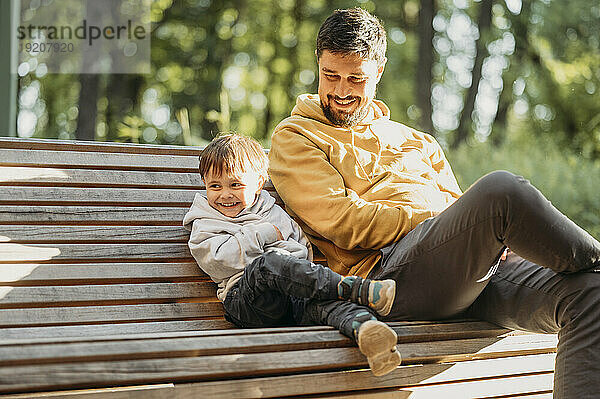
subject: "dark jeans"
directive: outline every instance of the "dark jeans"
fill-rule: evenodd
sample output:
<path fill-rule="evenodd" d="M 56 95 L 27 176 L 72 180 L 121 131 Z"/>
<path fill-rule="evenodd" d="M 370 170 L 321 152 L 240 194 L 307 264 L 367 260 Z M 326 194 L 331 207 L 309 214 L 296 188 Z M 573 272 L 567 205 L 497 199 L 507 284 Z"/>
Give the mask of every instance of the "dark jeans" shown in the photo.
<path fill-rule="evenodd" d="M 388 319 L 440 319 L 460 315 L 483 319 L 506 327 L 538 332 L 559 334 L 554 391 L 554 398 L 594 398 L 600 390 L 600 274 L 590 271 L 600 266 L 600 243 L 558 211 L 539 191 L 522 178 L 506 172 L 495 172 L 481 178 L 452 205 L 439 215 L 424 221 L 401 240 L 383 249 L 383 261 L 368 276 L 374 279 L 394 278 L 397 283 L 396 301 Z M 506 246 L 513 251 L 504 262 L 499 259 Z"/>
<path fill-rule="evenodd" d="M 224 304 L 226 319 L 240 327 L 249 328 L 276 326 L 307 325 L 327 325 L 335 327 L 346 336 L 353 338 L 353 321 L 363 320 L 366 312 L 371 316 L 373 312 L 367 307 L 346 301 L 338 300 L 337 286 L 342 277 L 326 267 L 273 251 L 264 254 L 256 259 L 244 269 L 243 277 L 228 291 Z"/>

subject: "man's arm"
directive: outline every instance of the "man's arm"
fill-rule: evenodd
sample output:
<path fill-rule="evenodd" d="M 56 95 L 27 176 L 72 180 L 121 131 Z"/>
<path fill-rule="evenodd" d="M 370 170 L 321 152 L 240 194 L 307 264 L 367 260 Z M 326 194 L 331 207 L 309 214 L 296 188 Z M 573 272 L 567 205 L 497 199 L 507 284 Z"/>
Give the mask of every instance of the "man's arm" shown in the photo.
<path fill-rule="evenodd" d="M 451 167 L 445 156 L 443 151 L 438 142 L 432 136 L 425 134 L 425 140 L 431 143 L 432 152 L 429 157 L 432 166 L 438 174 L 438 187 L 440 191 L 448 193 L 456 200 L 462 193 Z"/>
<path fill-rule="evenodd" d="M 378 249 L 398 240 L 412 229 L 411 221 L 414 211 L 408 207 L 396 208 L 366 201 L 360 198 L 358 194 L 346 188 L 342 177 L 329 162 L 325 153 L 306 138 L 288 129 L 282 129 L 273 135 L 270 153 L 270 164 L 269 173 L 275 187 L 288 208 L 310 228 L 343 249 L 364 248 Z"/>

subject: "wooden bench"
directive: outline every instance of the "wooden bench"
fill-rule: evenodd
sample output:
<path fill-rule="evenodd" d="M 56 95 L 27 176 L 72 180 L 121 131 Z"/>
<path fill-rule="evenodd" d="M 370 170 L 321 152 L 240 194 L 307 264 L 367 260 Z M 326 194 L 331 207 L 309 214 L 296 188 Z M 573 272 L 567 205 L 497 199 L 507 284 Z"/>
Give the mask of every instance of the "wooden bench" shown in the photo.
<path fill-rule="evenodd" d="M 385 377 L 374 377 L 367 368 L 366 360 L 350 340 L 328 326 L 238 330 L 224 320 L 222 307 L 215 297 L 215 285 L 197 267 L 186 246 L 188 235 L 180 223 L 201 183 L 197 170 L 199 148 L 2 138 L 0 148 L 0 395 L 11 398 L 33 397 L 136 398 L 217 398 L 281 397 L 297 396 L 355 398 L 448 398 L 551 397 L 556 336 L 514 333 L 480 321 L 418 322 L 389 323 L 397 332 L 404 365 Z"/>

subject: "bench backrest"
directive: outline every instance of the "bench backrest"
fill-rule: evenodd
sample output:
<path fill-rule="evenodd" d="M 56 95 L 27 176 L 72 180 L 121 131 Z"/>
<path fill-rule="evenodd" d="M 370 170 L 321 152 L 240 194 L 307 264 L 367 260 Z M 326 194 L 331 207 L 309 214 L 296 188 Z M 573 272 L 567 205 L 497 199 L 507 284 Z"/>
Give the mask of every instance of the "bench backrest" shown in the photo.
<path fill-rule="evenodd" d="M 0 300 L 0 325 L 2 338 L 44 335 L 105 333 L 224 328 L 230 325 L 223 320 L 223 310 L 215 295 L 215 285 L 197 266 L 187 247 L 188 232 L 182 227 L 182 220 L 196 192 L 205 189 L 197 171 L 200 149 L 187 147 L 12 139 L 0 139 Z M 271 184 L 265 188 L 277 197 Z"/>

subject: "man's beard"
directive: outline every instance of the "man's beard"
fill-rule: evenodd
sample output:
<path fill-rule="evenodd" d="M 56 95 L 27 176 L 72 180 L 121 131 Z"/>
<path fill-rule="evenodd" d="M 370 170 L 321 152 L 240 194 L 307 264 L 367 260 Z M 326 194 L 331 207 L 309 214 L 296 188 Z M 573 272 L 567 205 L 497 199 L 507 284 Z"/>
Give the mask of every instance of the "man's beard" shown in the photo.
<path fill-rule="evenodd" d="M 359 102 L 359 106 L 352 112 L 348 113 L 341 111 L 334 111 L 331 106 L 332 101 L 334 101 L 334 97 L 329 95 L 327 97 L 328 101 L 327 105 L 320 101 L 320 104 L 325 116 L 333 125 L 345 128 L 352 127 L 358 124 L 368 113 L 368 104 L 360 105 L 360 98 L 356 97 L 351 98 Z"/>

